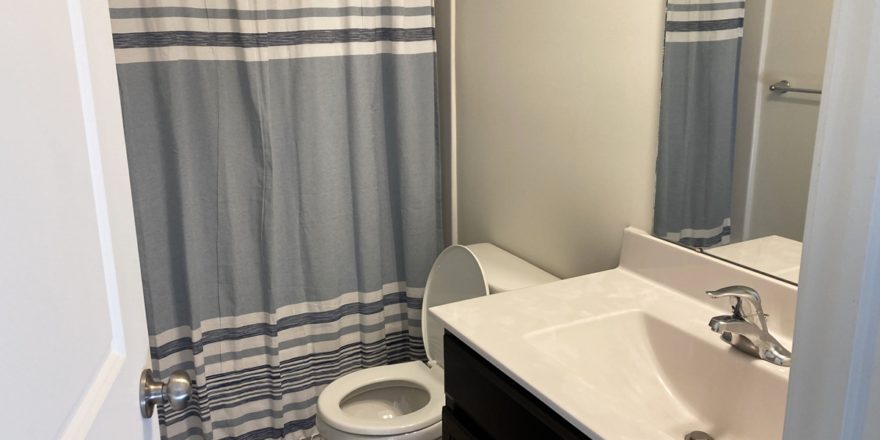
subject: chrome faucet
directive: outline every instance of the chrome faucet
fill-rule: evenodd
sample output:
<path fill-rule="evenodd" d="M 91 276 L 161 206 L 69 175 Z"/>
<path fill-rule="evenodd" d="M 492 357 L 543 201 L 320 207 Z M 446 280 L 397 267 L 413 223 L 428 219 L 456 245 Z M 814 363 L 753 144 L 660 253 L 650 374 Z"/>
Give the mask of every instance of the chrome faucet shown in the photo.
<path fill-rule="evenodd" d="M 721 339 L 743 352 L 780 366 L 790 366 L 791 358 L 791 352 L 780 344 L 768 331 L 766 321 L 767 315 L 763 313 L 760 296 L 754 289 L 744 286 L 730 286 L 714 291 L 706 291 L 707 295 L 713 298 L 731 297 L 735 300 L 732 306 L 733 311 L 732 315 L 722 315 L 711 318 L 708 325 L 715 332 L 721 334 Z M 754 313 L 744 313 L 742 300 L 749 302 Z"/>

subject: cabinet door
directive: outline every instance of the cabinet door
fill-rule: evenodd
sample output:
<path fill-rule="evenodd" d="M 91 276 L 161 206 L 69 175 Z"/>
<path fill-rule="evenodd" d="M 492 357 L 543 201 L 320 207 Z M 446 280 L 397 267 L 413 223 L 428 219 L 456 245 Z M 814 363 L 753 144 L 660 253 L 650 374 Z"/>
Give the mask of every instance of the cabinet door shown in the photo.
<path fill-rule="evenodd" d="M 466 425 L 469 424 L 465 421 L 459 420 L 451 411 L 448 407 L 444 407 L 442 417 L 443 429 L 442 440 L 479 440 L 482 438 L 488 438 L 485 436 L 481 436 L 470 431 Z"/>
<path fill-rule="evenodd" d="M 444 338 L 446 406 L 444 413 L 444 438 L 467 439 L 475 438 L 482 439 L 492 438 L 508 440 L 525 439 L 581 439 L 590 439 L 546 405 L 455 337 L 447 333 Z M 447 417 L 452 421 L 447 430 Z"/>

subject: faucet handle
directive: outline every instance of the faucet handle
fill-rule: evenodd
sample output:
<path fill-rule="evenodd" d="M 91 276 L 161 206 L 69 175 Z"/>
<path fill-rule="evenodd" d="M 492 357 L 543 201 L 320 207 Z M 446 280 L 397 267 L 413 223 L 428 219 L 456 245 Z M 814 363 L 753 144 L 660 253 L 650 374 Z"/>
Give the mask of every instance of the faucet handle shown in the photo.
<path fill-rule="evenodd" d="M 763 312 L 760 296 L 757 291 L 747 286 L 735 285 L 712 291 L 707 291 L 706 294 L 713 298 L 732 297 L 736 301 L 733 307 L 734 315 L 745 320 L 746 315 L 742 309 L 742 300 L 746 300 L 752 305 L 759 320 L 762 330 L 767 331 L 766 316 Z"/>

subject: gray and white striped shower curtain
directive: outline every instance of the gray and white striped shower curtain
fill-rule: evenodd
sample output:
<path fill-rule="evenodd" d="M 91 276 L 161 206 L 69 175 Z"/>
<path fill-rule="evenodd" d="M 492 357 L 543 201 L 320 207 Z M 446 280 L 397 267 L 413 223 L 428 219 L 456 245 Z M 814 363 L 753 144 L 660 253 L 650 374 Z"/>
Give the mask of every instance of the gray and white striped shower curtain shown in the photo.
<path fill-rule="evenodd" d="M 655 202 L 654 233 L 659 236 L 688 245 L 704 247 L 729 243 L 732 180 L 738 71 L 745 1 L 693 0 L 669 0 L 667 4 L 666 31 L 661 100 L 660 129 Z"/>
<path fill-rule="evenodd" d="M 111 14 L 154 367 L 164 377 L 182 367 L 195 378 L 195 399 L 185 410 L 160 409 L 163 438 L 239 439 L 306 438 L 314 434 L 316 395 L 335 377 L 360 368 L 423 357 L 419 327 L 422 289 L 429 269 L 442 244 L 435 95 L 435 47 L 432 0 L 111 0 Z"/>

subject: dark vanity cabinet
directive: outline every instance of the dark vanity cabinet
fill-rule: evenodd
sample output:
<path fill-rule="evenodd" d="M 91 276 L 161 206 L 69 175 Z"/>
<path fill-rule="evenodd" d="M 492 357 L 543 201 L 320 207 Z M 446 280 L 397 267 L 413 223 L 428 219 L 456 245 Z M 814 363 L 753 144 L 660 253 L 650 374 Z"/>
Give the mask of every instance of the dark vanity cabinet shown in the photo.
<path fill-rule="evenodd" d="M 446 333 L 444 337 L 445 382 L 446 402 L 442 416 L 443 440 L 477 440 L 496 439 L 500 440 L 533 439 L 590 439 L 588 437 L 521 386 L 491 364 L 453 335 Z"/>

